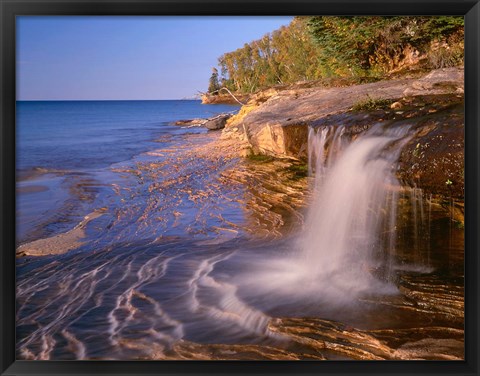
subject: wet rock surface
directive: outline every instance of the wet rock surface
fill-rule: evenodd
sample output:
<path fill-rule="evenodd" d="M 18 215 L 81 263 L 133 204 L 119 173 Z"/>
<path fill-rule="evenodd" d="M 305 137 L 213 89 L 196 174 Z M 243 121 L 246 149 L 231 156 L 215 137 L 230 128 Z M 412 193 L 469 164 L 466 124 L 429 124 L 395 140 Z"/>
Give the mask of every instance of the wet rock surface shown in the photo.
<path fill-rule="evenodd" d="M 178 342 L 170 350 L 150 348 L 151 356 L 145 359 L 164 360 L 306 360 L 462 360 L 464 352 L 464 334 L 462 329 L 438 326 L 431 326 L 408 328 L 382 329 L 360 329 L 344 323 L 337 321 L 305 317 L 307 318 L 279 318 L 272 321 L 269 326 L 270 331 L 279 335 L 280 341 L 274 344 L 241 345 L 221 344 L 200 344 L 183 340 Z M 132 340 L 128 345 L 138 350 L 144 350 L 142 344 Z"/>
<path fill-rule="evenodd" d="M 464 110 L 463 95 L 443 95 L 410 97 L 400 99 L 397 103 L 401 104 L 402 111 L 388 108 L 371 111 L 351 111 L 341 114 L 328 116 L 310 125 L 314 127 L 334 127 L 340 124 L 347 125 L 344 135 L 353 140 L 368 129 L 374 124 L 383 122 L 396 126 L 412 126 L 415 134 L 403 149 L 399 161 L 399 169 L 397 174 L 404 185 L 422 189 L 425 194 L 432 194 L 438 197 L 451 198 L 463 201 L 464 193 Z"/>
<path fill-rule="evenodd" d="M 305 160 L 307 156 L 308 127 L 334 127 L 347 124 L 345 135 L 353 139 L 376 123 L 389 123 L 395 126 L 412 126 L 415 130 L 415 135 L 401 153 L 398 173 L 398 177 L 405 186 L 420 188 L 425 194 L 432 195 L 445 207 L 449 206 L 453 216 L 463 223 L 464 171 L 464 124 L 463 101 L 463 68 L 447 68 L 433 71 L 420 77 L 385 81 L 348 87 L 330 88 L 312 88 L 280 91 L 272 89 L 255 95 L 247 105 L 227 123 L 223 137 L 245 140 L 250 144 L 254 153 Z M 363 101 L 382 104 L 377 108 L 365 110 L 352 110 Z"/>
<path fill-rule="evenodd" d="M 20 245 L 17 249 L 17 256 L 38 256 L 64 253 L 79 247 L 96 233 L 95 228 L 121 228 L 128 225 L 136 228 L 135 237 L 155 239 L 157 235 L 148 233 L 148 228 L 154 228 L 160 239 L 186 231 L 191 237 L 202 236 L 211 237 L 216 242 L 242 236 L 250 236 L 256 238 L 278 238 L 302 223 L 303 215 L 297 210 L 306 205 L 305 198 L 307 194 L 306 164 L 287 159 L 259 158 L 254 156 L 243 158 L 249 151 L 248 146 L 233 140 L 221 140 L 220 133 L 210 132 L 208 134 L 188 135 L 180 145 L 158 149 L 147 154 L 152 160 L 139 162 L 134 166 L 111 169 L 120 181 L 112 184 L 115 200 L 121 203 L 120 207 L 110 208 L 102 207 L 92 213 L 71 230 L 51 237 L 47 236 Z M 75 196 L 84 201 L 83 190 L 77 192 L 83 185 L 75 184 L 72 189 Z M 99 183 L 90 182 L 94 191 Z M 101 215 L 105 217 L 100 222 L 96 219 Z M 240 214 L 245 217 L 245 221 L 239 219 Z M 215 222 L 215 226 L 206 226 L 211 222 Z"/>
<path fill-rule="evenodd" d="M 464 198 L 464 109 L 463 98 L 449 96 L 432 101 L 436 104 L 424 106 L 430 114 L 414 117 L 414 126 L 417 131 L 415 136 L 404 149 L 400 157 L 400 163 L 399 176 L 405 184 L 421 188 L 425 193 L 461 200 Z M 441 99 L 445 100 L 442 104 Z M 409 118 L 406 123 L 410 122 Z"/>
<path fill-rule="evenodd" d="M 464 352 L 464 290 L 462 273 L 463 253 L 460 238 L 447 255 L 428 248 L 417 254 L 407 251 L 414 248 L 423 249 L 419 244 L 400 244 L 398 257 L 408 266 L 417 263 L 431 265 L 440 272 L 431 275 L 431 270 L 400 270 L 397 274 L 400 295 L 363 299 L 362 318 L 337 321 L 312 317 L 282 318 L 272 318 L 268 330 L 281 336 L 281 342 L 237 345 L 221 343 L 205 344 L 181 340 L 170 349 L 158 348 L 147 359 L 248 360 L 401 360 L 409 359 L 430 360 L 462 360 Z M 310 181 L 305 163 L 286 158 L 282 159 L 261 155 L 251 155 L 246 158 L 237 159 L 243 149 L 237 144 L 215 137 L 216 142 L 195 150 L 195 154 L 207 158 L 217 158 L 228 148 L 236 165 L 221 172 L 220 181 L 227 186 L 237 185 L 248 187 L 242 198 L 248 213 L 246 222 L 235 230 L 250 234 L 253 239 L 280 239 L 296 231 L 303 225 L 305 209 L 311 199 Z M 443 218 L 443 208 L 437 205 L 430 215 L 432 221 Z M 352 128 L 352 137 L 366 129 L 360 121 L 357 128 Z M 137 342 L 133 341 L 127 344 L 133 348 L 143 346 Z M 462 236 L 462 230 L 452 229 L 458 238 Z M 382 312 L 383 319 L 378 318 L 378 309 Z M 376 116 L 385 116 L 384 112 L 378 111 Z M 408 200 L 403 206 L 411 204 Z"/>

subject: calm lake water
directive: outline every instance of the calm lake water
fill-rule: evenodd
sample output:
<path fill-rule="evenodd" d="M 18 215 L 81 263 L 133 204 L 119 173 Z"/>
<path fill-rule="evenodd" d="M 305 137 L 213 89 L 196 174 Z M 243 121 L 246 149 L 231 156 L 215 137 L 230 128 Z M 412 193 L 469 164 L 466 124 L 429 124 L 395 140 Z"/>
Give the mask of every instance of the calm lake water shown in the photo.
<path fill-rule="evenodd" d="M 20 193 L 17 197 L 17 238 L 19 242 L 63 230 L 74 223 L 78 218 L 76 214 L 79 205 L 86 203 L 73 202 L 71 197 L 72 179 L 95 179 L 95 175 L 103 174 L 115 163 L 130 161 L 148 151 L 177 142 L 183 135 L 205 133 L 206 129 L 198 127 L 187 128 L 171 125 L 175 120 L 212 117 L 220 113 L 236 111 L 239 106 L 221 105 L 203 105 L 197 100 L 164 100 L 160 101 L 17 101 L 17 153 L 16 157 L 17 177 L 17 187 Z M 59 217 L 59 209 L 63 212 L 64 218 L 58 218 L 52 222 L 51 216 Z M 86 207 L 77 212 L 86 215 Z M 69 215 L 74 217 L 71 221 L 67 220 Z M 68 200 L 67 207 L 63 207 Z"/>
<path fill-rule="evenodd" d="M 182 119 L 205 118 L 212 117 L 219 113 L 234 111 L 239 106 L 219 105 L 203 105 L 198 100 L 164 100 L 158 101 L 17 101 L 17 167 L 19 174 L 35 168 L 84 171 L 108 167 L 114 163 L 127 160 L 138 154 L 158 147 L 154 140 L 164 134 L 178 135 L 195 132 L 206 132 L 204 128 L 191 128 L 187 129 L 170 125 L 171 122 Z"/>

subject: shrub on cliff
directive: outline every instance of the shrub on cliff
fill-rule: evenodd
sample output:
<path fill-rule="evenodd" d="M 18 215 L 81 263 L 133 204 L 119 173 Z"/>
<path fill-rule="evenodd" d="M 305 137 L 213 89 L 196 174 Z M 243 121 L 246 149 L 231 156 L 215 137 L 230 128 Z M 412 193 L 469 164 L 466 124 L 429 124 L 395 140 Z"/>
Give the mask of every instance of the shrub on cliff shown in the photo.
<path fill-rule="evenodd" d="M 463 61 L 463 29 L 464 23 L 462 17 L 446 16 L 425 17 L 399 16 L 386 17 L 376 16 L 367 16 L 339 17 L 319 16 L 309 18 L 307 23 L 309 31 L 318 46 L 319 52 L 320 69 L 323 75 L 356 76 L 382 75 L 398 68 L 418 61 L 420 57 L 425 57 L 436 67 L 457 65 Z"/>

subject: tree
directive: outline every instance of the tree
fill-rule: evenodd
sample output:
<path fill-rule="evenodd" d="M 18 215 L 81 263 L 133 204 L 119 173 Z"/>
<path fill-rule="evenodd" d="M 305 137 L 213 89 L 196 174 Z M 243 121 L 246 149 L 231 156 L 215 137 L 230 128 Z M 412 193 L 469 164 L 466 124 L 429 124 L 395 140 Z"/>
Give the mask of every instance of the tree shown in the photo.
<path fill-rule="evenodd" d="M 274 85 L 292 83 L 297 81 L 317 78 L 318 50 L 308 31 L 305 19 L 297 16 L 289 25 L 264 35 L 261 39 L 253 41 L 234 51 L 223 54 L 219 59 L 222 86 L 237 92 L 250 93 L 260 89 Z"/>
<path fill-rule="evenodd" d="M 218 94 L 218 90 L 220 90 L 221 86 L 220 87 L 218 71 L 215 67 L 213 68 L 212 69 L 212 74 L 210 78 L 209 83 L 208 91 L 209 93 Z"/>
<path fill-rule="evenodd" d="M 307 17 L 295 17 L 290 24 L 265 35 L 260 39 L 248 43 L 234 51 L 225 53 L 218 59 L 221 75 L 220 80 L 221 86 L 235 92 L 250 93 L 260 89 L 279 84 L 288 84 L 300 81 L 321 79 L 327 77 L 348 77 L 358 81 L 380 78 L 422 56 L 423 61 L 431 62 L 425 66 L 432 68 L 462 64 L 463 56 L 463 18 L 454 16 L 332 16 L 309 16 Z M 215 69 L 209 82 L 212 88 L 220 86 L 218 73 Z"/>

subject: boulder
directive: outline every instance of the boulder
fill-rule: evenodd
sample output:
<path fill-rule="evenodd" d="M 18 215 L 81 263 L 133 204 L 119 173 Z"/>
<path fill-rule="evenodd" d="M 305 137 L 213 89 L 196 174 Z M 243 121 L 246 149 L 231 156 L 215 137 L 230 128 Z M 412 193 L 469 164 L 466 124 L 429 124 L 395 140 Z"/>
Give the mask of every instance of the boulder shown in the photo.
<path fill-rule="evenodd" d="M 212 130 L 219 130 L 224 128 L 227 121 L 231 116 L 232 115 L 221 115 L 219 116 L 211 119 L 207 121 L 204 125 L 207 129 Z"/>

